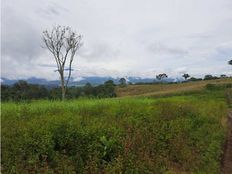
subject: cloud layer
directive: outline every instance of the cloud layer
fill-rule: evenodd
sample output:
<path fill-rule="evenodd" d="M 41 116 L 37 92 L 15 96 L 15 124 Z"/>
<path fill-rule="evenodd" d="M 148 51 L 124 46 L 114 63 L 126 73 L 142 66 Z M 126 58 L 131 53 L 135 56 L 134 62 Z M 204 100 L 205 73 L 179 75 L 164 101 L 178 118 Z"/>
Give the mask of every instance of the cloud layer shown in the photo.
<path fill-rule="evenodd" d="M 165 72 L 172 76 L 179 76 L 183 73 L 188 73 L 192 75 L 198 76 L 206 74 L 232 74 L 231 69 L 227 63 L 232 57 L 232 0 L 172 0 L 148 0 L 144 1 L 136 0 L 101 0 L 97 1 L 93 0 L 69 0 L 65 1 L 59 0 L 44 0 L 36 1 L 24 0 L 20 1 L 16 0 L 2 2 L 2 36 L 1 41 L 2 53 L 2 76 L 9 78 L 24 78 L 34 76 L 50 79 L 59 78 L 55 71 L 53 56 L 49 52 L 42 48 L 42 31 L 57 24 L 70 26 L 79 33 L 83 35 L 84 46 L 77 53 L 76 59 L 74 63 L 74 74 L 75 78 L 94 75 L 101 76 L 142 76 L 155 77 L 156 73 Z"/>

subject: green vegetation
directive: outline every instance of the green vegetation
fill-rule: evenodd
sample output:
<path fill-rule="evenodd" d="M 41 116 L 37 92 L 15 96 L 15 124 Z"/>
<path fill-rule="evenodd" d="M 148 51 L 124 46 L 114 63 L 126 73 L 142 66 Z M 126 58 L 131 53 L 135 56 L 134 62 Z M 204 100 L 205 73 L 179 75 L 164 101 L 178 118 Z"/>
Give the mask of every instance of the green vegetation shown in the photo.
<path fill-rule="evenodd" d="M 125 87 L 127 84 L 127 82 L 125 78 L 120 78 L 119 81 L 120 86 L 119 84 L 120 87 Z"/>
<path fill-rule="evenodd" d="M 2 103 L 2 173 L 98 173 L 179 173 L 183 172 L 190 173 L 219 173 L 220 165 L 220 157 L 222 153 L 222 146 L 225 140 L 225 135 L 226 127 L 225 120 L 227 113 L 227 107 L 224 90 L 210 86 L 205 90 L 186 95 L 160 98 L 133 97 L 127 98 L 70 100 L 65 102 L 40 100 L 28 103 Z M 228 88 L 228 96 L 231 95 Z"/>
<path fill-rule="evenodd" d="M 61 99 L 61 91 L 60 87 L 51 87 L 49 88 L 42 85 L 29 84 L 25 81 L 20 80 L 18 82 L 11 86 L 5 85 L 1 85 L 1 100 L 4 101 L 25 101 L 42 99 L 57 100 Z M 93 86 L 89 83 L 88 83 L 83 87 L 74 87 L 76 86 L 66 88 L 65 95 L 67 99 L 73 99 L 81 97 L 92 98 L 107 98 L 116 97 L 115 89 L 115 85 L 116 86 L 112 80 L 107 80 L 104 84 L 97 86 Z"/>

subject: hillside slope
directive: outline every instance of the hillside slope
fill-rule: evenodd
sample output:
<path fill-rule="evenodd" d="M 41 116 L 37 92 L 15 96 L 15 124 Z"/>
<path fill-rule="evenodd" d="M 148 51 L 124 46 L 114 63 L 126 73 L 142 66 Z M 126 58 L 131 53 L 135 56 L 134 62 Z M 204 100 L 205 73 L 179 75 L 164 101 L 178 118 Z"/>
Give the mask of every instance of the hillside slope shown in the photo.
<path fill-rule="evenodd" d="M 163 84 L 135 85 L 130 85 L 126 87 L 118 87 L 116 88 L 116 92 L 118 97 L 129 96 L 152 96 L 167 95 L 175 93 L 186 92 L 195 91 L 203 89 L 207 84 L 223 84 L 232 83 L 232 78 L 227 78 L 225 79 L 210 80 L 202 81 L 190 82 L 186 83 L 170 84 Z"/>

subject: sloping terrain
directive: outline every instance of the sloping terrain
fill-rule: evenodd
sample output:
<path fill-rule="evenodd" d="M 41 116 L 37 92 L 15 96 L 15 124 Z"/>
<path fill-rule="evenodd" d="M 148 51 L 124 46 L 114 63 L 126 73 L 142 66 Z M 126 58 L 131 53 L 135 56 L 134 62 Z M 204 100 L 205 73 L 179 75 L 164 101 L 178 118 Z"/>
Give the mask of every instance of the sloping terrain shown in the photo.
<path fill-rule="evenodd" d="M 222 162 L 222 174 L 232 174 L 232 111 L 229 111 L 228 116 L 228 130 L 225 146 L 224 152 L 224 156 Z"/>
<path fill-rule="evenodd" d="M 223 151 L 222 163 L 221 168 L 221 173 L 224 174 L 231 174 L 232 172 L 232 108 L 232 89 L 229 89 L 225 91 L 226 99 L 227 99 L 227 103 L 230 109 L 229 109 L 227 121 L 227 135 L 224 148 Z"/>
<path fill-rule="evenodd" d="M 208 84 L 221 84 L 232 83 L 232 78 L 226 78 L 224 79 L 212 80 L 200 81 L 183 83 L 173 84 L 163 84 L 135 85 L 129 85 L 126 87 L 118 87 L 116 88 L 116 92 L 118 97 L 129 96 L 152 96 L 167 95 L 175 93 L 180 93 L 184 92 L 197 91 L 201 90 Z"/>

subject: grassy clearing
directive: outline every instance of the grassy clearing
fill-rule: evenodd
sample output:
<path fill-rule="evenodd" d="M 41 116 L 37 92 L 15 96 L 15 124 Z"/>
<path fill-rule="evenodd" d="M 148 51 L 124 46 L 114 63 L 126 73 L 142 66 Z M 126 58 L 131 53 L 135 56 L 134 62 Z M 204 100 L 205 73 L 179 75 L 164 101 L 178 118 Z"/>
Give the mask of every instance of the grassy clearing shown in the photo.
<path fill-rule="evenodd" d="M 224 96 L 224 92 L 218 91 L 203 92 L 196 94 L 190 94 L 186 96 L 176 96 L 156 99 L 152 98 L 122 98 L 95 100 L 77 100 L 62 102 L 37 101 L 30 103 L 2 103 L 2 173 L 105 173 L 213 173 L 219 173 L 220 164 L 221 148 L 225 138 L 225 126 L 224 121 L 227 114 L 227 107 Z"/>
<path fill-rule="evenodd" d="M 118 97 L 131 96 L 158 96 L 169 95 L 173 95 L 173 93 L 181 94 L 186 93 L 193 91 L 197 91 L 197 92 L 203 89 L 204 89 L 207 84 L 225 84 L 232 83 L 232 78 L 226 78 L 224 79 L 212 80 L 208 80 L 192 82 L 175 84 L 163 84 L 143 85 L 130 85 L 126 87 L 122 88 L 123 87 L 117 87 L 116 92 L 116 93 Z"/>

